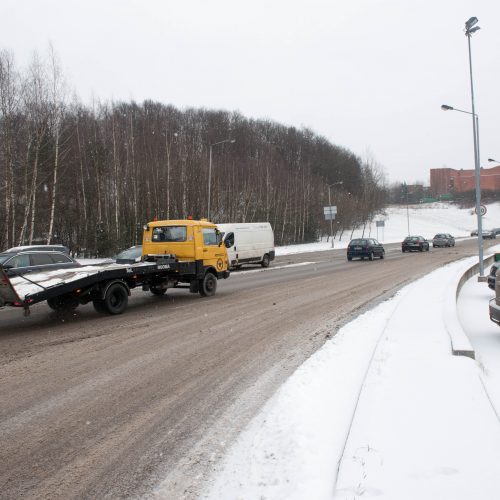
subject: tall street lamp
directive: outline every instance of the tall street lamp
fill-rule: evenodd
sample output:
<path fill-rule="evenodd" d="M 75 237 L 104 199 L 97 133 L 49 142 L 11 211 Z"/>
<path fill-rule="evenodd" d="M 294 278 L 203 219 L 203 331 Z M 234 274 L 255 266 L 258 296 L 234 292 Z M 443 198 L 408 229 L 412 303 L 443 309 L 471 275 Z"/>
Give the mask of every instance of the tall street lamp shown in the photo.
<path fill-rule="evenodd" d="M 471 35 L 481 28 L 477 26 L 478 20 L 476 17 L 470 17 L 465 24 L 465 35 L 467 36 L 468 44 L 469 65 L 470 75 L 471 96 L 472 120 L 473 128 L 475 153 L 476 193 L 476 208 L 478 223 L 478 236 L 479 258 L 479 279 L 481 280 L 484 276 L 483 248 L 482 227 L 482 223 L 480 209 L 480 164 L 479 141 L 479 136 L 478 117 L 475 111 L 474 93 L 471 50 Z"/>
<path fill-rule="evenodd" d="M 338 185 L 342 185 L 344 181 L 340 181 L 328 185 L 328 193 L 329 205 L 331 208 L 331 197 L 330 188 L 333 186 Z M 333 231 L 333 220 L 330 214 L 330 232 L 331 244 L 332 248 L 334 248 Z"/>
<path fill-rule="evenodd" d="M 214 143 L 209 146 L 209 166 L 208 189 L 208 200 L 207 215 L 207 219 L 210 220 L 211 193 L 211 181 L 212 159 L 212 149 L 214 146 L 226 143 L 234 143 L 237 141 L 234 139 L 227 139 Z"/>
<path fill-rule="evenodd" d="M 480 278 L 484 276 L 483 249 L 482 223 L 481 208 L 481 196 L 480 171 L 479 136 L 478 138 L 479 130 L 479 118 L 477 114 L 467 111 L 455 108 L 451 106 L 443 104 L 440 108 L 445 111 L 450 110 L 472 115 L 474 125 L 473 129 L 474 137 L 474 153 L 475 175 L 475 203 L 476 207 L 475 209 L 477 218 L 478 238 L 479 264 L 479 271 Z"/>

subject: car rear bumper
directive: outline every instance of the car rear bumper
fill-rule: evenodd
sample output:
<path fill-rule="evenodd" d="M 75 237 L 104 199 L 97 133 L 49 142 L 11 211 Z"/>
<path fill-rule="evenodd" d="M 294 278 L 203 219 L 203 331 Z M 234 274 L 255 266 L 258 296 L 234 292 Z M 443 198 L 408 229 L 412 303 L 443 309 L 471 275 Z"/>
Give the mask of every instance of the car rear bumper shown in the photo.
<path fill-rule="evenodd" d="M 353 258 L 360 257 L 358 258 L 365 257 L 369 257 L 372 252 L 373 254 L 373 251 L 369 250 L 364 250 L 360 251 L 353 251 L 347 252 L 347 257 L 349 258 Z"/>
<path fill-rule="evenodd" d="M 406 245 L 402 247 L 403 252 L 404 251 L 419 251 L 424 248 L 425 248 L 424 246 L 416 245 Z"/>

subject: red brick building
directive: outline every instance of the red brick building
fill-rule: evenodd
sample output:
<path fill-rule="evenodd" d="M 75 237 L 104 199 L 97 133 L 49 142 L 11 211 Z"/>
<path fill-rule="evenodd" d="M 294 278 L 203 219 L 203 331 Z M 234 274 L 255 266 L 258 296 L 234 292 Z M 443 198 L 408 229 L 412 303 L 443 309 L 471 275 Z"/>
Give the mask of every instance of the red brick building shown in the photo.
<path fill-rule="evenodd" d="M 455 194 L 467 193 L 475 190 L 475 170 L 457 170 L 449 168 L 430 169 L 430 184 L 431 192 L 436 196 L 438 196 L 450 193 Z M 489 169 L 481 168 L 480 178 L 481 180 L 481 191 L 500 192 L 500 165 Z"/>

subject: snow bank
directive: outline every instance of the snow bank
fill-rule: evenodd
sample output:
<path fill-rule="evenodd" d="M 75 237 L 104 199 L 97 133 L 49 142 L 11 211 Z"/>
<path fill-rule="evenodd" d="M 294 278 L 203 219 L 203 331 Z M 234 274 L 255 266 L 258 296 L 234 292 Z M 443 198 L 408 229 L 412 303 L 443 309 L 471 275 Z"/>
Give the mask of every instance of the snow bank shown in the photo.
<path fill-rule="evenodd" d="M 500 482 L 496 479 L 500 465 L 500 427 L 479 378 L 476 364 L 469 358 L 452 356 L 442 306 L 454 277 L 463 272 L 464 260 L 441 268 L 402 290 L 392 299 L 359 317 L 341 329 L 337 335 L 300 367 L 269 401 L 229 451 L 205 498 L 214 499 L 253 498 L 282 499 L 345 499 L 377 497 L 387 499 L 441 499 L 500 498 Z"/>

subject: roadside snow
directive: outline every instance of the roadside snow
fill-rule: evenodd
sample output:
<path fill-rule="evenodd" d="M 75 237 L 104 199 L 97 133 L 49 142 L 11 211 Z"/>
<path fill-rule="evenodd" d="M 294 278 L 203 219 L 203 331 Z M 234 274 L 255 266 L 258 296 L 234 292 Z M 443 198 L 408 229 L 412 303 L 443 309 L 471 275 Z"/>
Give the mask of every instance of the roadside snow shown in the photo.
<path fill-rule="evenodd" d="M 435 203 L 433 204 L 410 205 L 407 218 L 406 206 L 391 206 L 386 209 L 386 215 L 377 216 L 374 220 L 385 220 L 385 227 L 377 230 L 375 222 L 367 225 L 364 232 L 364 237 L 370 237 L 378 239 L 382 243 L 390 243 L 401 242 L 408 234 L 408 220 L 409 218 L 410 234 L 422 236 L 431 240 L 435 234 L 441 232 L 451 233 L 454 237 L 465 237 L 470 236 L 470 232 L 477 227 L 476 214 L 470 209 L 460 209 L 455 205 L 443 203 Z M 300 245 L 292 245 L 280 247 L 276 247 L 276 256 L 307 252 L 332 250 L 331 241 L 324 241 Z M 487 212 L 483 219 L 483 228 L 500 227 L 500 203 L 487 204 Z M 334 241 L 334 248 L 341 249 L 346 248 L 351 238 L 351 231 L 345 231 L 340 242 L 338 236 Z M 358 238 L 363 236 L 362 228 L 354 231 L 352 238 Z"/>
<path fill-rule="evenodd" d="M 465 267 L 462 261 L 441 268 L 403 289 L 392 298 L 348 324 L 320 350 L 301 366 L 267 403 L 261 413 L 256 416 L 228 453 L 204 498 L 215 499 L 332 499 L 351 499 L 358 498 L 462 500 L 474 498 L 500 499 L 500 424 L 483 388 L 477 364 L 469 358 L 452 356 L 442 308 L 443 301 L 455 276 Z M 476 316 L 488 316 L 482 302 L 480 311 L 475 309 Z M 475 257 L 465 261 L 474 264 Z"/>

